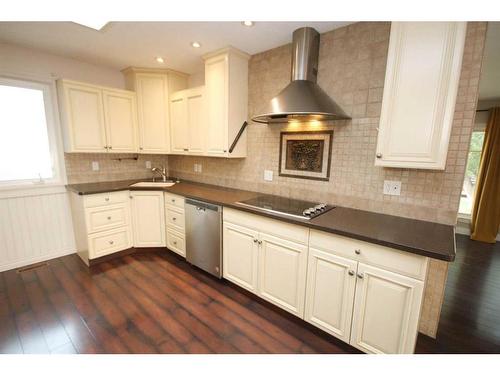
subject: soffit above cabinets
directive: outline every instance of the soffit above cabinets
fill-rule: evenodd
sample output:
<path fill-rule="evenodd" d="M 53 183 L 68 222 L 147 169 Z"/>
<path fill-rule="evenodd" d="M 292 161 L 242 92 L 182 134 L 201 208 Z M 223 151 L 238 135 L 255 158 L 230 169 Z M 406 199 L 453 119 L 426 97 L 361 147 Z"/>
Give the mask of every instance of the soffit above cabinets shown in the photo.
<path fill-rule="evenodd" d="M 346 25 L 353 22 L 257 22 L 251 27 L 245 27 L 239 22 L 109 22 L 100 32 L 72 22 L 0 22 L 0 41 L 29 47 L 95 64 L 121 69 L 131 66 L 154 68 L 162 67 L 182 71 L 190 74 L 203 71 L 203 61 L 201 56 L 209 52 L 231 45 L 252 55 L 291 42 L 292 31 L 299 27 L 308 26 L 316 28 L 320 32 L 326 32 Z M 200 48 L 193 48 L 191 44 L 194 40 L 202 44 Z M 164 64 L 159 64 L 155 59 L 159 56 L 164 59 Z"/>

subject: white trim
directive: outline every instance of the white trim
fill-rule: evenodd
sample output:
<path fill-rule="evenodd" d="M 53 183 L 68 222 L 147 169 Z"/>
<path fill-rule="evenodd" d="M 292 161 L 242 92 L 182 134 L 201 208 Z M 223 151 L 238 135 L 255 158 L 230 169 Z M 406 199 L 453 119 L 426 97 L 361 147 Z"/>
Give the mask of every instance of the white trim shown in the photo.
<path fill-rule="evenodd" d="M 1 272 L 17 268 L 22 267 L 33 264 L 68 255 L 76 253 L 76 249 L 73 248 L 69 249 L 70 248 L 55 253 L 42 256 L 25 259 L 21 261 L 17 261 L 0 265 L 0 272 Z"/>
<path fill-rule="evenodd" d="M 47 195 L 62 194 L 66 194 L 67 192 L 65 185 L 57 184 L 47 184 L 43 186 L 37 185 L 32 185 L 22 186 L 18 185 L 14 188 L 15 187 L 4 187 L 0 188 L 0 199 L 14 198 L 19 197 L 36 196 Z"/>
<path fill-rule="evenodd" d="M 0 82 L 3 82 L 14 87 L 23 87 L 37 89 L 42 91 L 44 99 L 48 140 L 49 140 L 49 149 L 52 162 L 53 174 L 53 178 L 44 180 L 40 183 L 36 180 L 0 181 L 0 190 L 19 188 L 25 189 L 32 183 L 37 189 L 42 184 L 63 186 L 67 182 L 62 141 L 61 128 L 59 118 L 56 83 L 55 78 L 44 76 L 37 76 L 30 74 L 22 73 L 24 74 L 0 71 Z"/>

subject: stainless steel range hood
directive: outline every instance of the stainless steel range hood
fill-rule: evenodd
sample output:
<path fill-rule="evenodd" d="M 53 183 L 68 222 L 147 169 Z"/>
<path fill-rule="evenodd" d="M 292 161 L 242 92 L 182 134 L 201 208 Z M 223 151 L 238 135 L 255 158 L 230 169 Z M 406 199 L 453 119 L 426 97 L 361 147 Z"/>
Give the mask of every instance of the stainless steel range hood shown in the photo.
<path fill-rule="evenodd" d="M 319 44 L 320 35 L 315 29 L 308 27 L 296 29 L 293 34 L 291 83 L 276 96 L 272 99 L 265 112 L 252 118 L 253 121 L 263 123 L 280 123 L 292 120 L 304 121 L 350 119 L 336 102 L 327 95 L 316 82 L 318 70 Z"/>

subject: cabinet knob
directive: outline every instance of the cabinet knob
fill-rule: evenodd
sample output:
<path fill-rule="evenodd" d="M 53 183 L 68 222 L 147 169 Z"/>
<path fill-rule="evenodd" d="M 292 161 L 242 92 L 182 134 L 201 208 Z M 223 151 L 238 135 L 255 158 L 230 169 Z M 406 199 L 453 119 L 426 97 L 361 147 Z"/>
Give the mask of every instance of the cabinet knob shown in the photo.
<path fill-rule="evenodd" d="M 107 149 L 109 147 L 105 146 L 104 145 L 104 149 Z"/>
<path fill-rule="evenodd" d="M 260 241 L 259 239 L 258 244 L 261 245 L 262 243 L 261 239 Z"/>
<path fill-rule="evenodd" d="M 109 201 L 109 197 L 106 197 L 105 200 L 107 203 Z"/>
<path fill-rule="evenodd" d="M 228 150 L 223 150 L 223 153 L 226 153 L 227 151 Z"/>
<path fill-rule="evenodd" d="M 176 221 L 176 217 L 173 217 L 172 220 L 175 221 Z"/>
<path fill-rule="evenodd" d="M 107 219 L 110 220 L 111 220 L 111 216 L 108 216 Z"/>
<path fill-rule="evenodd" d="M 376 158 L 380 158 L 378 159 L 382 158 L 382 153 L 377 153 L 376 156 Z"/>
<path fill-rule="evenodd" d="M 364 274 L 362 273 L 358 273 L 357 276 L 359 279 L 363 279 L 364 278 Z"/>
<path fill-rule="evenodd" d="M 112 146 L 108 146 L 108 149 L 112 149 Z"/>
<path fill-rule="evenodd" d="M 143 147 L 139 147 L 140 150 L 143 150 Z"/>
<path fill-rule="evenodd" d="M 177 241 L 173 241 L 173 244 L 176 245 L 177 245 Z"/>
<path fill-rule="evenodd" d="M 114 241 L 110 240 L 112 241 L 109 241 L 109 244 L 112 245 L 114 244 Z"/>
<path fill-rule="evenodd" d="M 253 241 L 255 243 L 259 242 L 258 241 L 258 239 L 254 238 Z"/>
<path fill-rule="evenodd" d="M 130 195 L 129 198 L 132 199 L 133 199 L 133 196 Z"/>
<path fill-rule="evenodd" d="M 361 250 L 360 249 L 356 249 L 355 252 L 355 254 L 360 255 L 361 254 Z"/>
<path fill-rule="evenodd" d="M 349 270 L 348 273 L 350 276 L 354 276 L 355 272 L 351 270 Z"/>
<path fill-rule="evenodd" d="M 184 148 L 183 151 L 189 151 L 189 149 L 188 148 Z"/>

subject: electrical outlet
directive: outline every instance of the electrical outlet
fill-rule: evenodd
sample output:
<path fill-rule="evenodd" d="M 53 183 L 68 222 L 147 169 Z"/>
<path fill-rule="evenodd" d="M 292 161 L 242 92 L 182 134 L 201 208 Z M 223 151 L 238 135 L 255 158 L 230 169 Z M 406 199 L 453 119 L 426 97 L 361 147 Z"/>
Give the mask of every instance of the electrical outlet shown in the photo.
<path fill-rule="evenodd" d="M 151 161 L 147 161 L 145 162 L 145 166 L 147 169 L 151 169 L 152 168 Z"/>
<path fill-rule="evenodd" d="M 92 164 L 92 171 L 99 171 L 99 163 L 97 161 L 93 161 Z"/>
<path fill-rule="evenodd" d="M 397 196 L 401 195 L 401 181 L 384 180 L 384 186 L 383 191 L 384 195 L 393 195 Z"/>
<path fill-rule="evenodd" d="M 272 181 L 273 179 L 273 171 L 271 170 L 265 170 L 264 173 L 264 180 L 267 181 Z"/>

